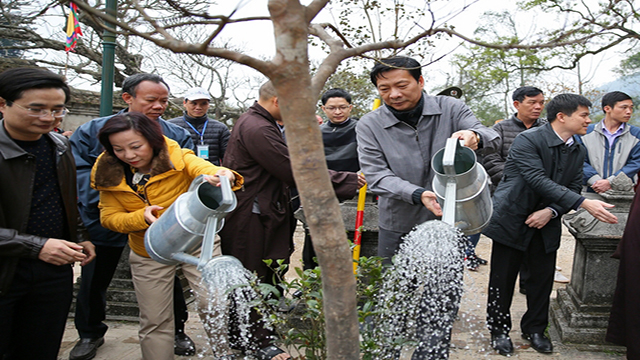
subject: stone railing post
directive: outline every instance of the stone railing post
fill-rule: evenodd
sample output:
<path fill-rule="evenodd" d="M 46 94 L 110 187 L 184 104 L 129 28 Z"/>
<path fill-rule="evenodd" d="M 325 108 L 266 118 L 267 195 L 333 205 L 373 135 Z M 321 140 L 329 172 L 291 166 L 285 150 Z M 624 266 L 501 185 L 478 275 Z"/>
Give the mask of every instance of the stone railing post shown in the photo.
<path fill-rule="evenodd" d="M 552 299 L 550 310 L 550 314 L 558 330 L 562 342 L 581 344 L 606 344 L 604 339 L 607 327 L 613 296 L 615 289 L 619 260 L 611 258 L 621 238 L 627 221 L 630 205 L 634 195 L 632 191 L 612 191 L 602 194 L 604 201 L 616 206 L 610 210 L 618 219 L 618 224 L 607 224 L 599 221 L 583 209 L 564 216 L 563 221 L 576 240 L 575 250 L 571 277 L 571 281 L 566 288 L 558 290 L 556 299 Z"/>

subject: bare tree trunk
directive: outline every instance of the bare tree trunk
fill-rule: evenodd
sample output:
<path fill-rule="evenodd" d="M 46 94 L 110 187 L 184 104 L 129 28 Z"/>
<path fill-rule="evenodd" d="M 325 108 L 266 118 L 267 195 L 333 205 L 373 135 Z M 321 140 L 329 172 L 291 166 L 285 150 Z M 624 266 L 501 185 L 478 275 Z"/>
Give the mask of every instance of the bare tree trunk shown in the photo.
<path fill-rule="evenodd" d="M 338 202 L 328 175 L 321 135 L 315 116 L 315 107 L 319 95 L 312 90 L 307 48 L 308 26 L 306 26 L 304 7 L 294 0 L 270 0 L 269 7 L 274 25 L 277 53 L 274 60 L 276 67 L 270 77 L 278 93 L 279 104 L 285 125 L 287 140 L 294 177 L 309 226 L 317 256 L 322 269 L 323 295 L 326 326 L 327 354 L 329 359 L 359 359 L 358 324 L 356 306 L 356 286 L 349 246 Z"/>

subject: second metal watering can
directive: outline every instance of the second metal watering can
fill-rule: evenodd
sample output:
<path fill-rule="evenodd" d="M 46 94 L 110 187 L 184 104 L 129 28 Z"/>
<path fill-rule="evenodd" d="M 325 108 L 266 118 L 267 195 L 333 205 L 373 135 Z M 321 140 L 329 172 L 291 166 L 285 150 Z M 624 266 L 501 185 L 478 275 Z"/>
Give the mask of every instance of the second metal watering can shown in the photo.
<path fill-rule="evenodd" d="M 237 200 L 226 177 L 220 175 L 220 186 L 216 187 L 207 182 L 202 175 L 194 179 L 188 191 L 181 195 L 147 230 L 145 234 L 145 248 L 152 259 L 164 264 L 174 264 L 182 262 L 194 265 L 201 271 L 212 257 L 215 234 L 222 228 L 226 214 L 235 209 Z M 190 255 L 202 245 L 200 258 Z"/>
<path fill-rule="evenodd" d="M 488 225 L 493 210 L 489 186 L 489 178 L 484 168 L 477 162 L 475 152 L 467 147 L 461 146 L 458 139 L 451 138 L 446 141 L 446 146 L 435 154 L 432 159 L 432 167 L 436 174 L 432 183 L 432 187 L 442 208 L 443 214 L 442 221 L 457 227 L 466 235 L 478 233 Z"/>

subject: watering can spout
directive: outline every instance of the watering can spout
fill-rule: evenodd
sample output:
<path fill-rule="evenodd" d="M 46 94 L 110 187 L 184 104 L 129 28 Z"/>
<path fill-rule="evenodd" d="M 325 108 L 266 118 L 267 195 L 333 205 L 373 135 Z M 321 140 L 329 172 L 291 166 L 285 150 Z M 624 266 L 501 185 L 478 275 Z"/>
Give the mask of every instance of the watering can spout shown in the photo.
<path fill-rule="evenodd" d="M 466 235 L 478 233 L 488 224 L 492 213 L 492 206 L 489 188 L 489 178 L 483 167 L 476 162 L 476 155 L 470 148 L 462 146 L 460 140 L 453 138 L 448 138 L 445 147 L 437 152 L 432 159 L 432 167 L 435 173 L 432 185 L 433 190 L 443 210 L 442 221 L 458 228 Z"/>
<path fill-rule="evenodd" d="M 164 264 L 174 264 L 182 262 L 197 266 L 198 270 L 202 270 L 212 257 L 215 235 L 222 227 L 224 223 L 224 216 L 236 208 L 237 200 L 226 177 L 220 175 L 220 186 L 212 186 L 202 175 L 194 179 L 188 191 L 180 196 L 163 214 L 163 215 L 148 228 L 145 234 L 145 248 L 152 259 Z M 189 255 L 201 247 L 201 253 L 200 257 Z"/>

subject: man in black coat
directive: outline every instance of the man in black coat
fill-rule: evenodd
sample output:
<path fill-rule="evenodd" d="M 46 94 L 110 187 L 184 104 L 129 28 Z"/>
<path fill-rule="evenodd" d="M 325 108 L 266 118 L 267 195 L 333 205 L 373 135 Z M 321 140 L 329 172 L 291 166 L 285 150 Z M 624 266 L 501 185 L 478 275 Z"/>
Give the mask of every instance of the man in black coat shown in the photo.
<path fill-rule="evenodd" d="M 195 87 L 188 90 L 184 97 L 183 105 L 185 109 L 183 116 L 168 120 L 168 121 L 185 129 L 190 133 L 197 155 L 216 165 L 220 165 L 226 149 L 230 135 L 228 127 L 221 122 L 208 117 L 208 113 L 211 97 L 207 89 Z"/>
<path fill-rule="evenodd" d="M 598 200 L 589 200 L 580 195 L 582 183 L 582 164 L 587 150 L 575 140 L 574 135 L 584 135 L 591 120 L 589 116 L 590 101 L 580 95 L 570 94 L 560 94 L 547 104 L 548 124 L 521 133 L 514 141 L 505 165 L 503 177 L 494 194 L 494 212 L 489 225 L 482 233 L 493 240 L 487 312 L 487 322 L 492 338 L 492 347 L 503 355 L 510 355 L 514 350 L 509 334 L 511 327 L 510 308 L 517 275 L 523 260 L 530 264 L 530 277 L 527 283 L 527 310 L 521 321 L 522 337 L 530 341 L 534 349 L 543 353 L 552 353 L 552 343 L 544 334 L 548 321 L 549 300 L 553 285 L 556 254 L 561 238 L 561 216 L 572 209 L 583 208 L 600 221 L 616 224 L 617 218 L 607 210 L 611 205 Z"/>
<path fill-rule="evenodd" d="M 70 90 L 62 77 L 44 69 L 36 68 L 14 68 L 0 73 L 0 111 L 3 115 L 0 125 L 0 215 L 0 360 L 23 359 L 52 360 L 57 359 L 73 294 L 73 264 L 78 261 L 84 267 L 96 257 L 95 248 L 90 241 L 78 215 L 75 165 L 68 139 L 51 131 L 62 121 L 67 111 L 65 105 L 70 99 Z"/>

